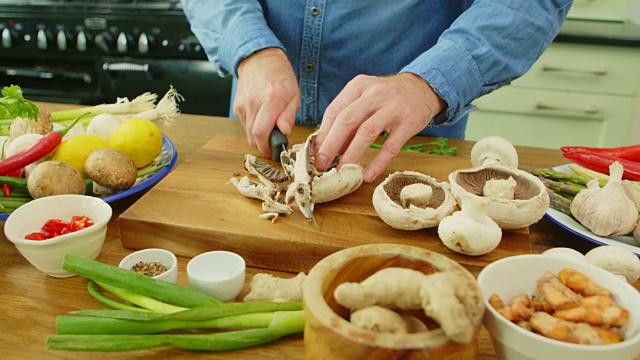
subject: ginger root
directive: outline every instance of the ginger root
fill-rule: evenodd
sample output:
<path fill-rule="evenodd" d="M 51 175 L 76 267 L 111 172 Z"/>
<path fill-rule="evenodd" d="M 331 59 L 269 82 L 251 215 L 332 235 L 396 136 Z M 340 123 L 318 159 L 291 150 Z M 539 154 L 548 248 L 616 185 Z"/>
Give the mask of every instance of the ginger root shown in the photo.
<path fill-rule="evenodd" d="M 366 330 L 385 333 L 407 333 L 409 332 L 407 324 L 401 315 L 392 310 L 378 306 L 370 306 L 354 311 L 351 315 L 350 322 L 355 325 Z"/>
<path fill-rule="evenodd" d="M 302 301 L 302 287 L 303 283 L 306 278 L 306 273 L 300 272 L 295 278 L 280 278 L 264 273 L 257 273 L 252 279 L 250 285 L 250 291 L 242 301 L 251 301 L 262 300 L 278 302 L 298 301 Z"/>
<path fill-rule="evenodd" d="M 427 316 L 435 320 L 450 340 L 465 344 L 471 342 L 480 322 L 484 308 L 481 302 L 472 295 L 474 285 L 461 274 L 453 272 L 439 272 L 427 275 L 411 269 L 390 267 L 381 270 L 359 283 L 342 283 L 334 290 L 334 297 L 339 304 L 353 310 L 360 309 L 375 305 L 383 307 L 405 310 L 415 310 L 422 309 Z"/>

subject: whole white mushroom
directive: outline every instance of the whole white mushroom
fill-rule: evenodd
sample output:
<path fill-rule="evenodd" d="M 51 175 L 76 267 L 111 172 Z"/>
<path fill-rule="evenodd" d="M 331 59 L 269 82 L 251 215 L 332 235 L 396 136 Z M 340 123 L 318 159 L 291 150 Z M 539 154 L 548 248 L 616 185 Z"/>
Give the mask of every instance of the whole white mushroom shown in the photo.
<path fill-rule="evenodd" d="M 566 259 L 571 259 L 579 261 L 585 261 L 585 256 L 577 250 L 571 248 L 563 247 L 552 248 L 547 250 L 542 253 L 544 255 L 556 257 Z"/>
<path fill-rule="evenodd" d="M 635 283 L 640 277 L 640 260 L 636 254 L 624 248 L 617 246 L 600 246 L 591 250 L 585 254 L 585 259 L 588 263 L 606 270 L 614 274 L 619 275 L 624 277 L 628 283 Z"/>

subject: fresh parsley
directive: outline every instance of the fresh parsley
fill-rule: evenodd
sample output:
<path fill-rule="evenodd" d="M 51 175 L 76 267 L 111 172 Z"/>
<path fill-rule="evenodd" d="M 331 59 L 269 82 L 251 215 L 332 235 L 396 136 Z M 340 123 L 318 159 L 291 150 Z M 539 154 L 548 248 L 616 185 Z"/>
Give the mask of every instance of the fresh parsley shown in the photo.
<path fill-rule="evenodd" d="M 39 115 L 39 110 L 37 106 L 30 101 L 24 98 L 22 89 L 16 85 L 4 86 L 0 92 L 3 96 L 0 100 L 0 120 L 10 120 L 18 117 L 36 120 Z"/>

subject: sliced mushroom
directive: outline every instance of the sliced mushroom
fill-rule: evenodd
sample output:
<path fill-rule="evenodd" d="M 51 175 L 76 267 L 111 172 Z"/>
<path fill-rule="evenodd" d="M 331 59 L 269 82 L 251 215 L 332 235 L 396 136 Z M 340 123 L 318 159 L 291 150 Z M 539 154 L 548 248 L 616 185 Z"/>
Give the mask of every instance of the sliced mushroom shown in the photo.
<path fill-rule="evenodd" d="M 289 215 L 294 212 L 289 205 L 278 202 L 277 199 L 271 198 L 265 198 L 262 204 L 262 210 L 269 213 L 276 213 Z"/>
<path fill-rule="evenodd" d="M 313 203 L 322 203 L 332 201 L 348 194 L 359 188 L 363 182 L 363 167 L 358 164 L 345 164 L 338 171 L 335 167 L 314 177 L 312 181 L 312 188 L 311 195 Z"/>
<path fill-rule="evenodd" d="M 410 171 L 392 173 L 380 184 L 375 188 L 373 196 L 373 204 L 377 213 L 384 222 L 395 228 L 407 230 L 415 230 L 437 226 L 442 219 L 456 210 L 456 202 L 450 191 L 447 183 L 439 183 L 433 178 L 418 172 Z M 410 201 L 408 206 L 403 206 L 401 195 L 404 188 L 416 184 L 423 184 L 431 188 L 431 196 L 427 204 L 421 208 Z M 407 204 L 407 198 L 403 203 Z"/>
<path fill-rule="evenodd" d="M 449 176 L 449 181 L 453 195 L 458 203 L 463 203 L 465 198 L 474 197 L 482 197 L 486 182 L 499 179 L 504 180 L 513 178 L 516 183 L 512 199 L 496 197 L 489 197 L 488 214 L 502 229 L 517 229 L 525 227 L 537 222 L 543 217 L 549 206 L 549 198 L 544 185 L 538 178 L 524 171 L 500 165 L 491 165 L 478 168 L 465 169 L 452 172 Z"/>
<path fill-rule="evenodd" d="M 257 182 L 252 180 L 247 176 L 240 178 L 231 178 L 230 181 L 237 189 L 241 194 L 247 197 L 259 199 L 263 201 L 268 198 L 273 198 L 277 196 L 277 191 L 273 188 L 268 187 L 263 184 Z"/>
<path fill-rule="evenodd" d="M 291 182 L 290 178 L 287 174 L 250 154 L 246 154 L 244 165 L 246 170 L 259 178 L 262 183 L 279 191 L 285 190 Z"/>

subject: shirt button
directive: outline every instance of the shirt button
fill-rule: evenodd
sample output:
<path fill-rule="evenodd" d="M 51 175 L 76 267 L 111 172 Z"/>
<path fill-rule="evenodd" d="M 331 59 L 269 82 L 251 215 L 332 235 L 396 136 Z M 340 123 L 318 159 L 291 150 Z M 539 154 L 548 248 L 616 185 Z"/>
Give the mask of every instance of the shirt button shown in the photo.
<path fill-rule="evenodd" d="M 308 124 L 312 123 L 313 119 L 313 117 L 308 115 L 304 117 L 303 121 Z"/>
<path fill-rule="evenodd" d="M 305 66 L 305 71 L 309 73 L 310 73 L 314 71 L 314 65 L 311 63 L 310 63 Z"/>
<path fill-rule="evenodd" d="M 317 16 L 320 12 L 320 11 L 319 7 L 315 7 L 315 6 L 310 8 L 310 11 L 313 16 Z"/>

